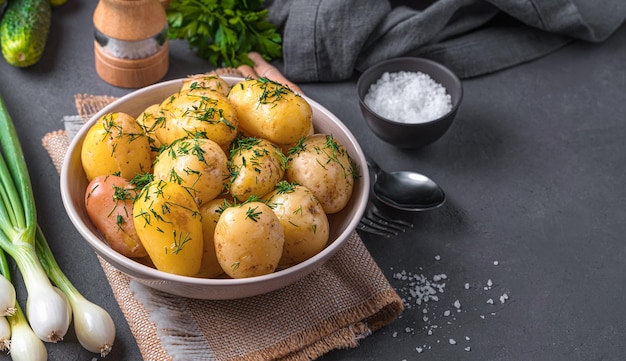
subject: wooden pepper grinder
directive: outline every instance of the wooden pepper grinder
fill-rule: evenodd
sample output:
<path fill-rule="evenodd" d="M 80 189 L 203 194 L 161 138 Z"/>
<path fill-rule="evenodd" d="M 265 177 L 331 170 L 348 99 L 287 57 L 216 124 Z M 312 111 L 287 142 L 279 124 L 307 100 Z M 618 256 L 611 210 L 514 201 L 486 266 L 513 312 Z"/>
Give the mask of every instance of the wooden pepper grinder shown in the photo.
<path fill-rule="evenodd" d="M 169 49 L 167 35 L 167 24 L 166 11 L 160 0 L 100 0 L 94 12 L 93 19 L 95 30 L 95 67 L 98 74 L 103 80 L 112 85 L 125 88 L 138 88 L 153 84 L 162 79 L 168 71 L 169 63 Z"/>

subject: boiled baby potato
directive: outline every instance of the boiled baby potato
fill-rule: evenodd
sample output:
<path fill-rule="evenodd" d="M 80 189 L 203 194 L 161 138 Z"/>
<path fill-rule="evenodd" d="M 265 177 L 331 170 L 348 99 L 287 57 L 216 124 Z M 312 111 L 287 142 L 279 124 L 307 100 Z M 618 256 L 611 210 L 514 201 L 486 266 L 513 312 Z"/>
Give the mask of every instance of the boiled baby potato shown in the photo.
<path fill-rule="evenodd" d="M 225 80 L 215 73 L 207 73 L 205 74 L 197 74 L 189 76 L 183 80 L 181 88 L 181 93 L 192 92 L 195 94 L 206 94 L 210 92 L 217 92 L 222 95 L 227 96 L 230 90 L 230 85 Z"/>
<path fill-rule="evenodd" d="M 273 190 L 276 183 L 280 181 L 284 175 L 287 160 L 281 150 L 274 144 L 264 139 L 249 137 L 251 138 L 238 138 L 235 142 L 231 151 L 228 167 L 231 177 L 229 184 L 229 192 L 237 201 L 244 201 L 253 196 L 262 197 Z"/>
<path fill-rule="evenodd" d="M 140 240 L 134 227 L 133 214 L 133 202 L 139 191 L 130 181 L 124 178 L 112 175 L 110 176 L 97 176 L 88 184 L 85 195 L 85 203 L 87 214 L 94 225 L 103 236 L 111 248 L 124 256 L 132 258 L 139 258 L 146 257 L 147 253 Z"/>
<path fill-rule="evenodd" d="M 157 269 L 168 273 L 187 276 L 193 276 L 200 271 L 204 243 L 203 239 L 201 215 L 193 198 L 184 187 L 174 182 L 169 182 L 161 180 L 153 180 L 144 187 L 135 202 L 133 212 L 135 228 L 143 245 L 151 259 Z"/>
<path fill-rule="evenodd" d="M 329 222 L 322 206 L 309 189 L 300 185 L 282 181 L 277 184 L 276 189 L 265 197 L 268 203 L 278 218 L 284 230 L 285 240 L 283 251 L 279 266 L 291 266 L 302 262 L 314 256 L 326 247 L 329 237 Z"/>
<path fill-rule="evenodd" d="M 226 198 L 217 198 L 204 204 L 199 208 L 202 218 L 202 224 L 204 244 L 201 268 L 196 277 L 209 278 L 217 277 L 224 272 L 217 258 L 214 239 L 215 231 L 217 224 L 223 210 L 231 206 L 231 203 Z"/>
<path fill-rule="evenodd" d="M 89 181 L 100 175 L 117 175 L 130 180 L 137 174 L 150 172 L 152 163 L 149 139 L 141 127 L 131 115 L 120 112 L 106 114 L 99 118 L 87 132 L 81 150 L 81 163 Z"/>
<path fill-rule="evenodd" d="M 237 112 L 226 97 L 216 92 L 209 94 L 200 95 L 187 92 L 179 92 L 169 97 L 161 103 L 161 110 L 165 118 L 163 124 L 156 129 L 156 135 L 161 143 L 167 145 L 178 139 L 201 137 L 210 139 L 216 142 L 226 151 L 238 133 L 239 120 Z"/>
<path fill-rule="evenodd" d="M 253 201 L 227 208 L 222 213 L 216 225 L 214 238 L 217 258 L 224 272 L 232 278 L 243 278 L 263 275 L 275 272 L 282 254 L 284 242 L 284 234 L 283 229 L 278 218 L 269 206 L 262 202 Z"/>
<path fill-rule="evenodd" d="M 162 150 L 156 159 L 153 168 L 154 178 L 178 183 L 186 188 L 193 197 L 198 206 L 215 198 L 224 191 L 226 182 L 229 176 L 227 164 L 228 160 L 227 156 L 217 143 L 209 139 L 193 138 L 189 139 L 179 139 Z"/>
<path fill-rule="evenodd" d="M 288 87 L 266 78 L 250 79 L 234 84 L 231 88 L 228 98 L 239 114 L 239 125 L 243 133 L 248 136 L 264 138 L 278 145 L 291 144 L 295 143 L 309 132 L 312 126 L 312 109 L 309 103 L 302 97 L 294 92 Z"/>
<path fill-rule="evenodd" d="M 357 171 L 345 148 L 330 135 L 322 134 L 316 134 L 304 138 L 294 147 L 288 153 L 289 160 L 285 178 L 290 182 L 295 182 L 308 188 L 321 203 L 325 213 L 332 214 L 341 211 L 347 204 L 351 197 L 355 180 L 358 176 Z"/>
<path fill-rule="evenodd" d="M 136 119 L 146 134 L 148 138 L 151 150 L 152 161 L 155 160 L 162 145 L 156 135 L 156 129 L 164 123 L 165 119 L 159 104 L 152 104 L 141 113 Z"/>

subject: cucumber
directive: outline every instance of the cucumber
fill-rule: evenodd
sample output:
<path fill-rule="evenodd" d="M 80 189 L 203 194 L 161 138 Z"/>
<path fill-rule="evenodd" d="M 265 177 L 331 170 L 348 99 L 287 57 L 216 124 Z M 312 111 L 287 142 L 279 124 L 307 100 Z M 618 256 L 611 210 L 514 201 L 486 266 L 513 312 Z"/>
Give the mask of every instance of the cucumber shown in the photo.
<path fill-rule="evenodd" d="M 51 6 L 49 0 L 8 0 L 8 5 L 0 22 L 0 45 L 2 53 L 6 61 L 10 64 L 17 67 L 27 67 L 33 65 L 39 61 L 43 53 L 49 32 L 51 20 Z"/>

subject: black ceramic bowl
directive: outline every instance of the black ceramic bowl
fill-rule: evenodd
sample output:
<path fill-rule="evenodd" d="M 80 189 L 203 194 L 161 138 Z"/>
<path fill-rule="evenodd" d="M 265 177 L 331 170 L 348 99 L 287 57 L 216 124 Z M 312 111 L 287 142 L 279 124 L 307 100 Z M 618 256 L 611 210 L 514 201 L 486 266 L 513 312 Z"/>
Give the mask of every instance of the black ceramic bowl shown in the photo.
<path fill-rule="evenodd" d="M 455 117 L 463 96 L 463 91 L 461 81 L 452 71 L 440 64 L 427 59 L 414 57 L 402 57 L 383 61 L 371 67 L 362 73 L 357 82 L 357 89 L 362 113 L 368 127 L 381 139 L 386 142 L 401 148 L 417 148 L 426 146 L 438 140 L 450 127 Z M 445 88 L 451 99 L 451 110 L 439 118 L 423 122 L 413 123 L 405 123 L 386 118 L 377 114 L 365 104 L 364 99 L 372 84 L 377 82 L 385 72 L 394 73 L 399 71 L 420 72 L 428 75 L 436 82 Z"/>

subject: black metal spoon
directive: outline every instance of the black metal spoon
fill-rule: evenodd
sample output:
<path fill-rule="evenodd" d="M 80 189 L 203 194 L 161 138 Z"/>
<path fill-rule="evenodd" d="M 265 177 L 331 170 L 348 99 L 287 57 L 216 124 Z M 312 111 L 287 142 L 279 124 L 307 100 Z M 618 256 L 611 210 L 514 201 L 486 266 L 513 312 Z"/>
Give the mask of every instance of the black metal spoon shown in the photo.
<path fill-rule="evenodd" d="M 374 174 L 374 180 L 372 190 L 377 199 L 384 204 L 397 209 L 407 211 L 424 211 L 437 208 L 444 204 L 446 199 L 445 194 L 439 185 L 429 178 L 416 172 L 402 171 L 386 172 L 369 156 L 365 154 L 366 161 Z"/>

